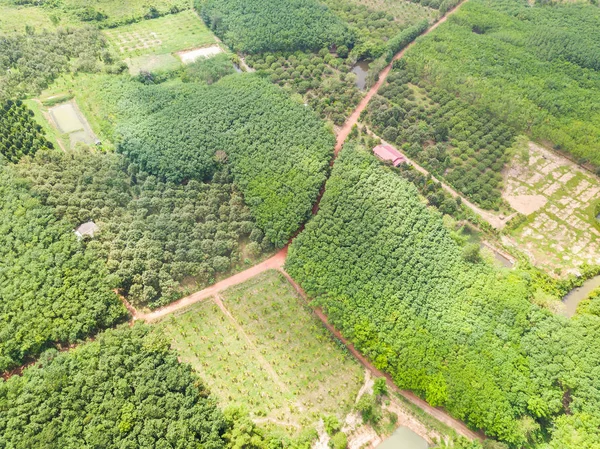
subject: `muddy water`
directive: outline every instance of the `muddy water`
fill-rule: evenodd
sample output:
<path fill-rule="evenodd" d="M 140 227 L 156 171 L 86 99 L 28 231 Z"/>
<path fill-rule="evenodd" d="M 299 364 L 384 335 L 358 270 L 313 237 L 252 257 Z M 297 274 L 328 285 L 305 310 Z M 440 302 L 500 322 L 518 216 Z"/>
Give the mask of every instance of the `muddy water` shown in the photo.
<path fill-rule="evenodd" d="M 243 71 L 238 64 L 234 63 L 233 64 L 234 68 L 237 73 L 242 73 Z"/>
<path fill-rule="evenodd" d="M 361 90 L 365 90 L 367 81 L 367 77 L 370 63 L 366 61 L 361 61 L 355 65 L 350 71 L 356 75 L 356 86 Z"/>
<path fill-rule="evenodd" d="M 580 287 L 575 288 L 568 293 L 563 299 L 563 303 L 565 306 L 563 313 L 565 316 L 570 317 L 574 316 L 577 307 L 580 302 L 588 297 L 589 294 L 594 290 L 600 287 L 600 275 L 583 282 L 585 283 Z"/>
<path fill-rule="evenodd" d="M 487 246 L 482 243 L 480 245 L 481 250 L 486 249 L 492 252 L 494 256 L 495 259 L 501 263 L 504 267 L 508 268 L 512 268 L 514 264 L 513 263 L 513 262 L 492 248 Z"/>

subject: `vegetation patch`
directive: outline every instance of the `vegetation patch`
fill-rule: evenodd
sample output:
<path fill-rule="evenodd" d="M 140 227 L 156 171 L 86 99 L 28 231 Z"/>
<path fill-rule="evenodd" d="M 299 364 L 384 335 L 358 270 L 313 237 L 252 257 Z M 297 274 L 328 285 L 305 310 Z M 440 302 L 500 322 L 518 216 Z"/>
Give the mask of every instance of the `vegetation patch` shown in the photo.
<path fill-rule="evenodd" d="M 139 324 L 131 328 L 125 327 L 105 332 L 94 341 L 64 353 L 49 350 L 37 365 L 24 370 L 22 376 L 13 376 L 5 382 L 0 382 L 0 445 L 7 447 L 43 447 L 49 445 L 66 449 L 76 449 L 93 446 L 106 448 L 129 447 L 164 447 L 222 449 L 227 447 L 224 435 L 230 426 L 200 381 L 192 372 L 188 365 L 179 364 L 176 353 L 169 350 L 167 340 L 149 332 L 149 328 Z"/>
<path fill-rule="evenodd" d="M 299 429 L 316 425 L 323 415 L 334 415 L 343 420 L 353 404 L 363 379 L 362 367 L 336 342 L 298 295 L 281 273 L 270 271 L 225 292 L 217 302 L 210 301 L 196 305 L 181 314 L 164 319 L 160 325 L 183 356 L 201 375 L 222 404 L 244 406 L 255 420 L 268 426 L 282 425 L 292 434 L 298 433 Z"/>
<path fill-rule="evenodd" d="M 600 8 L 589 4 L 560 4 L 532 7 L 526 2 L 518 0 L 473 0 L 465 3 L 448 21 L 422 40 L 406 54 L 406 64 L 411 75 L 434 87 L 441 87 L 464 100 L 486 110 L 512 128 L 527 133 L 536 141 L 550 141 L 555 147 L 571 154 L 579 161 L 600 165 L 600 66 L 600 44 L 593 37 L 600 26 Z"/>
<path fill-rule="evenodd" d="M 347 145 L 336 162 L 317 215 L 291 244 L 285 268 L 326 311 L 330 319 L 377 367 L 390 373 L 398 386 L 416 391 L 432 405 L 440 405 L 472 426 L 513 446 L 537 443 L 552 435 L 551 447 L 593 447 L 592 442 L 598 440 L 598 426 L 586 427 L 582 420 L 597 423 L 600 418 L 597 397 L 597 379 L 588 377 L 589 369 L 596 364 L 595 349 L 585 347 L 581 335 L 587 343 L 599 337 L 600 323 L 595 315 L 570 322 L 532 304 L 551 294 L 559 293 L 558 287 L 538 271 L 500 270 L 465 251 L 451 236 L 440 218 L 421 202 L 414 188 L 377 162 L 374 157 Z M 572 432 L 577 432 L 579 445 L 567 443 Z M 569 396 L 568 406 L 562 401 Z"/>
<path fill-rule="evenodd" d="M 316 50 L 333 46 L 352 46 L 354 39 L 353 33 L 349 31 L 347 25 L 325 6 L 314 0 L 197 0 L 195 4 L 203 19 L 213 32 L 236 52 L 249 53 L 260 53 L 270 51 Z"/>
<path fill-rule="evenodd" d="M 33 155 L 39 150 L 45 148 L 53 148 L 53 145 L 45 138 L 42 127 L 36 123 L 33 112 L 26 105 L 19 101 L 14 102 L 9 100 L 0 107 L 0 154 L 6 158 L 9 162 L 17 162 L 23 155 Z"/>
<path fill-rule="evenodd" d="M 98 254 L 76 238 L 72 231 L 73 227 L 67 221 L 54 218 L 52 208 L 44 205 L 28 191 L 26 183 L 15 174 L 12 167 L 0 165 L 0 267 L 0 314 L 1 318 L 0 349 L 0 373 L 24 363 L 28 358 L 37 356 L 44 349 L 57 343 L 69 345 L 122 319 L 126 312 L 118 298 L 110 289 L 114 284 Z"/>

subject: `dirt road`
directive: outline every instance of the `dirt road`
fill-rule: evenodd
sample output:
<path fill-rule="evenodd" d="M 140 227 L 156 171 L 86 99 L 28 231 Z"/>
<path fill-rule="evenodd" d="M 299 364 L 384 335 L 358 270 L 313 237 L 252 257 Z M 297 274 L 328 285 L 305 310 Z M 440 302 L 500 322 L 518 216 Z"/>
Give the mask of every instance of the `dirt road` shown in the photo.
<path fill-rule="evenodd" d="M 133 316 L 134 320 L 144 320 L 148 322 L 155 321 L 178 310 L 182 309 L 203 300 L 216 296 L 216 294 L 228 288 L 242 283 L 269 269 L 281 269 L 284 265 L 287 253 L 287 245 L 275 255 L 259 264 L 223 280 L 213 285 L 195 293 L 172 303 L 166 306 L 147 313 L 135 310 L 131 305 L 127 304 L 126 305 Z"/>
<path fill-rule="evenodd" d="M 355 110 L 347 120 L 339 131 L 337 137 L 335 150 L 334 150 L 336 157 L 342 147 L 353 127 L 358 121 L 362 112 L 366 107 L 372 98 L 378 91 L 385 81 L 392 67 L 393 62 L 403 57 L 407 50 L 411 48 L 414 44 L 414 40 L 402 50 L 395 55 L 391 63 L 380 72 L 378 81 L 372 86 L 360 102 Z M 468 0 L 464 0 L 453 9 L 449 11 L 445 15 L 422 34 L 422 36 L 426 36 L 447 20 L 449 16 L 456 12 Z"/>

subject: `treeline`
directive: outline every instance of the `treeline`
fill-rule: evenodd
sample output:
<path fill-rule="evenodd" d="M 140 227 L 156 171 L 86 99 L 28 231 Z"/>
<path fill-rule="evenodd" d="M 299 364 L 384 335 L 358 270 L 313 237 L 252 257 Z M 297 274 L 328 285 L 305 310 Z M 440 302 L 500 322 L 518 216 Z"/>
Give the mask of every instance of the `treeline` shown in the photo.
<path fill-rule="evenodd" d="M 286 269 L 326 312 L 329 318 L 377 367 L 390 373 L 399 387 L 415 391 L 433 405 L 443 406 L 456 417 L 515 448 L 524 446 L 563 449 L 593 449 L 600 438 L 599 378 L 592 374 L 600 370 L 597 343 L 600 339 L 600 316 L 586 314 L 569 321 L 531 304 L 559 291 L 551 281 L 539 272 L 497 269 L 476 257 L 454 240 L 438 215 L 423 204 L 414 188 L 363 150 L 347 144 L 335 165 L 317 215 L 290 246 Z"/>
<path fill-rule="evenodd" d="M 22 376 L 13 376 L 6 381 L 0 380 L 0 447 L 12 447 L 78 449 L 85 447 L 119 448 L 162 447 L 221 449 L 229 446 L 225 435 L 232 427 L 189 365 L 179 364 L 176 353 L 169 350 L 169 344 L 164 337 L 150 332 L 148 327 L 138 324 L 132 328 L 126 327 L 104 332 L 96 340 L 64 353 L 47 351 L 37 365 L 24 370 Z"/>
<path fill-rule="evenodd" d="M 600 74 L 598 62 L 600 58 L 600 44 L 593 39 L 600 24 L 600 8 L 587 4 L 560 4 L 532 7 L 519 0 L 474 0 L 465 3 L 450 20 L 425 38 L 406 55 L 407 67 L 412 76 L 421 79 L 432 87 L 440 87 L 485 110 L 521 132 L 528 133 L 532 138 L 552 142 L 556 148 L 570 153 L 582 163 L 589 162 L 600 166 Z"/>
<path fill-rule="evenodd" d="M 365 114 L 366 120 L 381 138 L 397 146 L 437 176 L 442 178 L 473 201 L 488 209 L 498 209 L 501 203 L 502 170 L 508 161 L 508 149 L 512 146 L 516 132 L 488 112 L 478 108 L 442 89 L 434 88 L 429 93 L 425 88 L 431 87 L 403 69 L 405 63 L 401 60 L 395 63 L 394 68 L 375 98 L 371 101 Z M 418 84 L 422 84 L 424 88 L 419 88 Z"/>
<path fill-rule="evenodd" d="M 258 53 L 273 51 L 318 50 L 325 47 L 340 46 L 353 47 L 354 37 L 347 25 L 325 6 L 314 0 L 195 0 L 195 6 L 208 27 L 234 51 L 244 53 Z"/>
<path fill-rule="evenodd" d="M 443 14 L 456 7 L 462 0 L 410 0 L 411 2 L 418 3 L 424 6 L 439 10 Z"/>
<path fill-rule="evenodd" d="M 23 155 L 33 155 L 39 150 L 45 148 L 54 148 L 51 142 L 47 141 L 40 125 L 36 123 L 33 118 L 34 114 L 30 109 L 19 100 L 15 102 L 8 100 L 0 108 L 0 154 L 6 158 L 9 162 L 17 162 Z"/>
<path fill-rule="evenodd" d="M 216 276 L 244 263 L 253 261 L 271 247 L 255 224 L 251 214 L 226 167 L 219 168 L 214 174 L 210 183 L 191 181 L 184 185 L 162 181 L 141 171 L 137 165 L 128 163 L 121 155 L 80 152 L 66 155 L 58 152 L 42 152 L 31 160 L 24 160 L 15 168 L 32 183 L 32 190 L 47 205 L 52 207 L 55 214 L 75 227 L 90 220 L 99 225 L 100 231 L 88 245 L 104 260 L 109 271 L 115 278 L 115 286 L 136 306 L 159 307 L 180 298 L 187 292 L 181 284 L 185 280 L 189 288 L 199 289 L 215 281 Z"/>
<path fill-rule="evenodd" d="M 108 48 L 108 44 L 99 30 L 90 27 L 72 29 L 68 28 L 59 30 L 55 32 L 45 31 L 38 33 L 32 31 L 26 34 L 3 36 L 0 40 L 0 100 L 40 93 L 45 88 L 61 74 L 73 72 L 98 72 L 104 69 L 110 72 L 120 73 L 125 67 L 115 60 Z"/>
<path fill-rule="evenodd" d="M 312 111 L 293 101 L 282 90 L 255 76 L 231 76 L 208 87 L 196 84 L 145 86 L 135 83 L 113 85 L 113 90 L 124 86 L 126 91 L 115 91 L 120 107 L 118 151 L 124 154 L 143 170 L 162 179 L 173 182 L 210 179 L 219 161 L 229 163 L 236 183 L 239 187 L 259 227 L 263 229 L 267 239 L 281 247 L 307 218 L 326 175 L 334 144 L 334 137 Z"/>
<path fill-rule="evenodd" d="M 11 167 L 1 165 L 0 160 L 0 373 L 24 363 L 28 358 L 37 356 L 44 349 L 57 343 L 69 345 L 97 331 L 112 325 L 125 316 L 126 311 L 115 294 L 109 289 L 115 285 L 97 253 L 88 249 L 76 238 L 69 223 L 54 217 L 52 208 L 43 205 L 29 193 L 27 184 L 14 173 Z"/>

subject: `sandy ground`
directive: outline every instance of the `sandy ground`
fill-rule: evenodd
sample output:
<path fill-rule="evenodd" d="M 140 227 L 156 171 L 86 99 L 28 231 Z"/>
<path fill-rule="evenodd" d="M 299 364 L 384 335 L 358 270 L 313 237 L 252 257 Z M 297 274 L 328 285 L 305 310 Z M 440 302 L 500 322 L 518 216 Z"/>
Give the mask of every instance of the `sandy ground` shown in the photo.
<path fill-rule="evenodd" d="M 178 52 L 176 54 L 181 60 L 185 64 L 189 64 L 196 61 L 198 59 L 203 57 L 208 58 L 223 52 L 223 50 L 217 45 L 212 45 L 214 46 L 200 48 Z"/>

